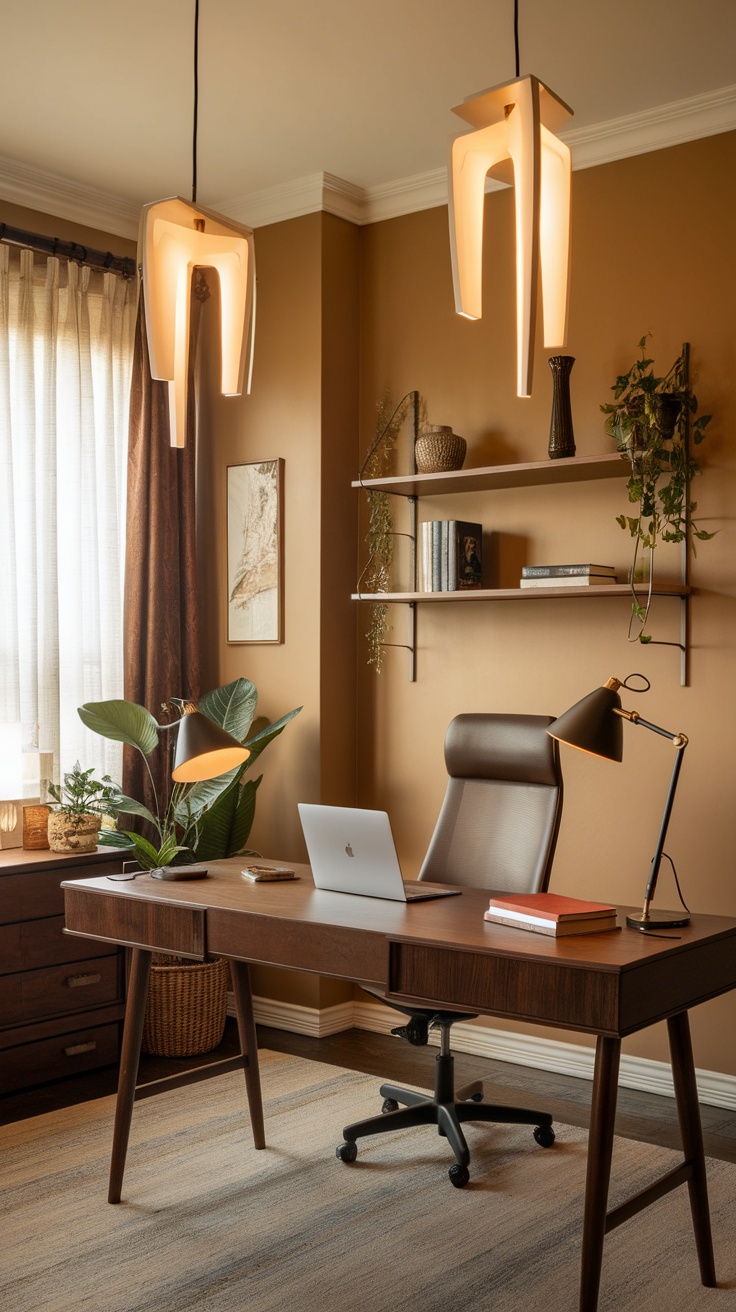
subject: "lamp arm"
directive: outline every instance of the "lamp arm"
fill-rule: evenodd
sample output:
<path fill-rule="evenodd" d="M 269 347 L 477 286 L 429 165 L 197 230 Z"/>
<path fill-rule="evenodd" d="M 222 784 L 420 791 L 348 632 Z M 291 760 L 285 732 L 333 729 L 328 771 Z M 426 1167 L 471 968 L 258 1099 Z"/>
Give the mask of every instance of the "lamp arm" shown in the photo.
<path fill-rule="evenodd" d="M 654 896 L 669 822 L 672 810 L 685 748 L 689 741 L 686 735 L 680 733 L 674 734 L 640 717 L 637 712 L 630 712 L 623 709 L 614 708 L 614 712 L 633 723 L 651 730 L 669 739 L 675 748 L 676 752 L 658 838 L 648 877 L 641 920 L 647 921 L 649 914 L 650 905 Z"/>

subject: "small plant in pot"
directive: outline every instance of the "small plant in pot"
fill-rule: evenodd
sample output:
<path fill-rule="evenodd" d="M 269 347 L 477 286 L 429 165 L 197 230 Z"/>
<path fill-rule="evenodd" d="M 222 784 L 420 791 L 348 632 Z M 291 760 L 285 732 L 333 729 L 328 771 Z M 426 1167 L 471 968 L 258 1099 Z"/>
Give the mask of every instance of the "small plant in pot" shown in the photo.
<path fill-rule="evenodd" d="M 94 779 L 94 769 L 82 770 L 78 760 L 72 769 L 63 775 L 62 785 L 49 784 L 49 791 L 56 804 L 48 816 L 48 834 L 50 850 L 61 853 L 78 853 L 94 851 L 98 843 L 98 836 L 103 817 L 116 815 L 116 801 L 122 794 L 107 774 L 100 780 Z"/>
<path fill-rule="evenodd" d="M 697 447 L 704 439 L 711 415 L 697 416 L 698 402 L 689 385 L 687 344 L 664 376 L 654 375 L 654 361 L 646 355 L 648 333 L 639 340 L 639 356 L 626 373 L 618 376 L 612 387 L 615 401 L 601 405 L 607 433 L 615 440 L 620 453 L 631 465 L 627 486 L 628 501 L 637 507 L 637 514 L 616 516 L 618 525 L 630 534 L 635 543 L 630 574 L 632 593 L 632 615 L 628 637 L 646 643 L 653 639 L 643 632 L 651 603 L 653 572 L 653 553 L 658 542 L 688 542 L 694 553 L 696 540 L 708 540 L 715 535 L 699 527 L 692 517 L 698 505 L 690 496 L 691 480 L 702 472 L 700 463 L 691 452 L 691 443 Z M 642 605 L 636 590 L 636 583 L 648 578 L 646 599 Z"/>

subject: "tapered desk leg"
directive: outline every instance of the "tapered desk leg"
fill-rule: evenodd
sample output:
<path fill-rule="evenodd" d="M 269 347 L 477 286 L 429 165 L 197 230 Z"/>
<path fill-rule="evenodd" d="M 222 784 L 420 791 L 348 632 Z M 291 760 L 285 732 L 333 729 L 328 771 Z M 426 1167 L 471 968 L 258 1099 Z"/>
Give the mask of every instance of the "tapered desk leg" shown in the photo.
<path fill-rule="evenodd" d="M 583 1238 L 581 1264 L 580 1297 L 580 1312 L 596 1312 L 601 1272 L 616 1109 L 621 1040 L 600 1035 L 597 1040 L 588 1148 Z"/>
<path fill-rule="evenodd" d="M 259 1071 L 256 1029 L 253 1012 L 251 984 L 248 963 L 231 960 L 231 971 L 239 1034 L 244 1063 L 244 1071 L 255 1149 L 266 1148 L 263 1111 Z"/>
<path fill-rule="evenodd" d="M 709 1287 L 716 1286 L 703 1141 L 688 1018 L 687 1012 L 682 1012 L 667 1020 L 673 1077 L 684 1156 L 692 1168 L 692 1176 L 688 1183 L 691 1211 L 702 1284 Z"/>
<path fill-rule="evenodd" d="M 121 1055 L 109 1181 L 108 1202 L 114 1205 L 120 1201 L 134 1100 L 150 974 L 151 952 L 135 948 L 132 952 Z"/>

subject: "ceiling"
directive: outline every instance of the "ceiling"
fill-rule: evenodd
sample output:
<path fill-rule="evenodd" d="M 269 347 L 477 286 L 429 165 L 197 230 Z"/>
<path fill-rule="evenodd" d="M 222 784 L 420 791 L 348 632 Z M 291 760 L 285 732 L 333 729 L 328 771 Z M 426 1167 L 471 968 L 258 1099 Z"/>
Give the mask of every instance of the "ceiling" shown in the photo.
<path fill-rule="evenodd" d="M 474 92 L 515 77 L 512 0 L 200 0 L 198 200 L 242 218 L 249 196 L 287 188 L 312 175 L 330 174 L 368 192 L 401 184 L 445 168 L 448 140 L 463 127 L 450 108 Z M 191 196 L 194 0 L 29 0 L 5 8 L 2 20 L 3 67 L 0 96 L 0 198 L 24 200 L 6 179 L 32 178 L 41 190 L 47 178 L 52 212 L 54 192 L 103 194 L 129 216 L 144 202 L 175 194 Z M 575 110 L 567 136 L 572 144 L 611 120 L 649 114 L 660 107 L 730 89 L 729 112 L 736 123 L 736 2 L 722 0 L 520 0 L 520 73 L 534 72 Z"/>

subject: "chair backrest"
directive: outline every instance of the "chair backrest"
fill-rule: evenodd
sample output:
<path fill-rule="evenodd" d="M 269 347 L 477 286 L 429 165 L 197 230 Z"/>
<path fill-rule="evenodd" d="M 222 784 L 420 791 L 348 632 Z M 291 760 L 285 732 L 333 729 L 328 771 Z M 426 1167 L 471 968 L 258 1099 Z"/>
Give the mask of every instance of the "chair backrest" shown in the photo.
<path fill-rule="evenodd" d="M 505 714 L 461 714 L 450 723 L 445 739 L 445 758 L 449 778 L 444 802 L 419 877 L 433 881 L 506 891 L 527 892 L 544 891 L 548 885 L 561 817 L 563 787 L 557 742 L 545 732 L 553 717 Z"/>

